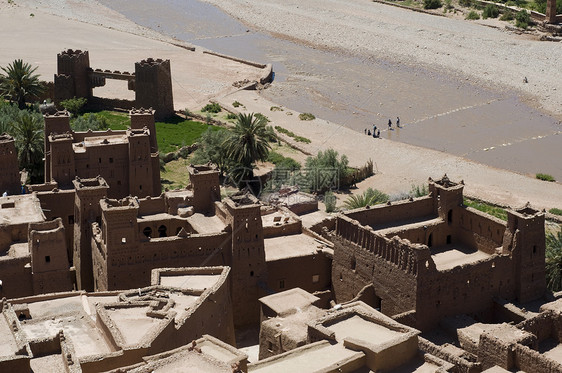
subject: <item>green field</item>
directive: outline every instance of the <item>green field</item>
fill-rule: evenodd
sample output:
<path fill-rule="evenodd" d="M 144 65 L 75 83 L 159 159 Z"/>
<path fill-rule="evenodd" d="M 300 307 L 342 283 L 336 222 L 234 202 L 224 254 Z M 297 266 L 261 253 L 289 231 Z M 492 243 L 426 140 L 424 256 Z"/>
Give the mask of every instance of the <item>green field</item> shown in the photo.
<path fill-rule="evenodd" d="M 156 122 L 156 130 L 158 146 L 161 153 L 166 153 L 175 151 L 181 147 L 194 144 L 204 131 L 205 132 L 209 127 L 213 130 L 222 130 L 222 127 L 212 126 L 200 122 L 188 120 L 178 116 L 174 116 L 163 122 Z M 130 125 L 130 120 L 127 114 L 113 111 L 105 111 L 95 112 L 96 116 L 102 117 L 107 120 L 108 126 L 113 130 L 126 130 Z"/>

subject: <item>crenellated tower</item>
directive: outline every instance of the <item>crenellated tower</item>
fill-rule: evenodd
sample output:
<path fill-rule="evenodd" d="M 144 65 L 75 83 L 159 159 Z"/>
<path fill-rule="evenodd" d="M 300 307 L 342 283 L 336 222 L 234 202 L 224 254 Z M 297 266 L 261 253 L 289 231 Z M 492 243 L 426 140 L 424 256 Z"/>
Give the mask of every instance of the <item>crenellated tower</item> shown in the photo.
<path fill-rule="evenodd" d="M 28 238 L 29 249 L 31 256 L 31 265 L 33 284 L 33 290 L 34 294 L 41 294 L 64 291 L 72 291 L 73 285 L 69 270 L 69 264 L 67 251 L 65 230 L 61 218 L 50 221 L 30 224 Z"/>
<path fill-rule="evenodd" d="M 0 137 L 0 176 L 0 194 L 6 192 L 11 195 L 18 194 L 20 193 L 21 184 L 18 163 L 17 152 L 15 146 L 15 142 L 13 137 L 7 134 L 2 134 Z"/>
<path fill-rule="evenodd" d="M 69 49 L 57 54 L 57 73 L 54 77 L 55 89 L 55 102 L 58 102 L 75 97 L 83 97 L 87 98 L 92 96 L 92 89 L 90 85 L 89 76 L 90 69 L 89 55 L 88 51 L 75 50 Z"/>
<path fill-rule="evenodd" d="M 149 58 L 135 63 L 135 87 L 136 95 L 135 104 L 139 107 L 152 107 L 155 111 L 155 117 L 157 120 L 166 118 L 174 114 L 170 60 L 155 59 Z"/>
<path fill-rule="evenodd" d="M 513 261 L 514 271 L 514 275 L 516 283 L 516 292 L 518 300 L 523 303 L 537 299 L 541 297 L 546 293 L 545 252 L 545 213 L 531 208 L 528 203 L 525 207 L 516 210 L 506 209 L 508 218 L 507 227 L 504 236 L 502 251 L 505 254 L 511 254 Z"/>
<path fill-rule="evenodd" d="M 190 182 L 193 193 L 193 206 L 195 212 L 211 212 L 214 207 L 214 203 L 221 200 L 220 191 L 219 173 L 218 169 L 210 164 L 205 165 L 190 165 L 188 168 Z"/>
<path fill-rule="evenodd" d="M 154 172 L 159 176 L 159 168 L 153 171 L 153 165 L 150 148 L 150 132 L 146 127 L 141 129 L 128 129 L 127 131 L 129 158 L 129 194 L 140 198 L 148 196 L 160 195 L 160 190 L 154 191 Z"/>
<path fill-rule="evenodd" d="M 266 294 L 265 290 L 267 282 L 267 270 L 265 258 L 264 240 L 261 213 L 261 206 L 257 198 L 250 194 L 232 196 L 223 202 L 227 212 L 226 221 L 231 226 L 232 242 L 232 293 L 235 324 L 239 326 L 254 324 L 259 322 L 259 304 L 258 299 Z"/>
<path fill-rule="evenodd" d="M 101 222 L 100 200 L 106 197 L 109 187 L 105 180 L 101 177 L 86 179 L 76 178 L 73 182 L 75 190 L 75 206 L 74 215 L 75 219 L 74 230 L 74 240 L 73 263 L 76 270 L 77 288 L 81 290 L 94 291 L 92 264 L 92 252 L 91 247 L 92 231 L 91 224 L 94 222 Z"/>
<path fill-rule="evenodd" d="M 44 141 L 45 167 L 44 171 L 45 177 L 45 182 L 49 182 L 52 180 L 51 169 L 52 157 L 52 152 L 50 140 L 50 134 L 56 134 L 71 133 L 70 120 L 70 115 L 68 111 L 59 111 L 52 115 L 44 115 Z"/>
<path fill-rule="evenodd" d="M 96 289 L 100 291 L 107 290 L 128 289 L 138 282 L 133 277 L 136 275 L 126 268 L 129 263 L 134 264 L 140 260 L 138 253 L 139 238 L 137 217 L 139 208 L 139 204 L 136 198 L 132 197 L 127 197 L 119 200 L 111 199 L 104 199 L 100 201 L 100 207 L 102 215 L 101 222 L 101 244 L 99 250 L 103 251 L 103 256 L 98 256 L 99 260 L 105 263 L 94 262 L 94 268 L 105 268 L 105 271 L 95 271 L 94 278 Z M 127 283 L 128 279 L 131 279 L 131 283 Z"/>

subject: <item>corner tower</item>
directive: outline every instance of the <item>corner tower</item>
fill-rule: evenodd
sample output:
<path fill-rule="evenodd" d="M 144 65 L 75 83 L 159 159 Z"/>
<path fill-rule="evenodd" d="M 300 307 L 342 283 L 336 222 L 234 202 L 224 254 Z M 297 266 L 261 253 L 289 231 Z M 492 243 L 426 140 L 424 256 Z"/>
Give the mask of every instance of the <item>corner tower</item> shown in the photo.
<path fill-rule="evenodd" d="M 166 118 L 174 114 L 170 60 L 155 59 L 149 58 L 135 63 L 135 86 L 136 96 L 135 101 L 137 106 L 146 108 L 151 107 L 155 109 L 155 117 L 157 120 Z"/>
<path fill-rule="evenodd" d="M 537 299 L 545 295 L 546 289 L 545 256 L 545 213 L 531 208 L 528 203 L 525 207 L 515 210 L 507 209 L 507 215 L 508 219 L 506 232 L 505 230 L 502 250 L 504 254 L 511 254 L 513 259 L 514 271 L 514 275 L 516 283 L 516 294 L 519 301 L 523 303 Z"/>
<path fill-rule="evenodd" d="M 92 252 L 91 246 L 92 232 L 91 224 L 94 222 L 101 222 L 100 200 L 106 197 L 109 187 L 105 180 L 98 176 L 97 178 L 87 179 L 76 178 L 73 182 L 75 190 L 75 213 L 73 263 L 76 270 L 77 288 L 81 290 L 94 291 L 93 281 Z"/>
<path fill-rule="evenodd" d="M 7 134 L 2 134 L 0 137 L 0 176 L 0 194 L 6 192 L 11 195 L 20 193 L 20 184 L 21 186 L 17 154 L 13 137 Z"/>
<path fill-rule="evenodd" d="M 223 202 L 227 211 L 226 219 L 232 230 L 232 292 L 235 326 L 241 326 L 259 323 L 259 303 L 258 299 L 266 294 L 265 290 L 267 282 L 267 270 L 265 258 L 264 239 L 259 200 L 252 195 L 248 193 L 231 197 Z"/>

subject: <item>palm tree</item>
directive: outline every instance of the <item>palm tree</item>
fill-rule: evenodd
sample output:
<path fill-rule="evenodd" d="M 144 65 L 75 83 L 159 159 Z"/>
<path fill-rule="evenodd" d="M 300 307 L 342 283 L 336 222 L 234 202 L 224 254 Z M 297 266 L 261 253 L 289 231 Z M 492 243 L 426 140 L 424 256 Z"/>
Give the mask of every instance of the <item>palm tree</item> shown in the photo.
<path fill-rule="evenodd" d="M 33 182 L 40 182 L 43 170 L 43 144 L 44 128 L 42 118 L 39 114 L 32 114 L 23 110 L 17 118 L 14 124 L 13 129 L 20 167 L 29 170 Z"/>
<path fill-rule="evenodd" d="M 32 68 L 31 64 L 24 63 L 22 59 L 17 59 L 6 67 L 1 68 L 6 75 L 0 74 L 0 93 L 8 98 L 12 101 L 17 102 L 19 109 L 25 109 L 25 100 L 31 97 L 40 95 L 44 89 L 39 79 L 39 75 L 35 74 L 34 73 L 37 67 Z"/>
<path fill-rule="evenodd" d="M 348 198 L 344 203 L 345 207 L 349 209 L 354 209 L 384 203 L 389 201 L 389 196 L 386 194 L 376 189 L 368 188 L 365 192 L 359 195 L 353 195 Z"/>
<path fill-rule="evenodd" d="M 253 164 L 257 161 L 266 161 L 271 148 L 268 142 L 268 132 L 266 128 L 267 120 L 263 117 L 257 117 L 252 114 L 244 114 L 242 113 L 237 115 L 237 121 L 235 127 L 232 132 L 232 136 L 226 140 L 223 144 L 226 150 L 226 154 L 228 158 L 246 168 L 250 171 L 253 169 Z"/>
<path fill-rule="evenodd" d="M 556 235 L 551 232 L 546 232 L 546 238 L 545 267 L 546 271 L 547 287 L 554 292 L 562 290 L 562 231 L 558 231 Z"/>

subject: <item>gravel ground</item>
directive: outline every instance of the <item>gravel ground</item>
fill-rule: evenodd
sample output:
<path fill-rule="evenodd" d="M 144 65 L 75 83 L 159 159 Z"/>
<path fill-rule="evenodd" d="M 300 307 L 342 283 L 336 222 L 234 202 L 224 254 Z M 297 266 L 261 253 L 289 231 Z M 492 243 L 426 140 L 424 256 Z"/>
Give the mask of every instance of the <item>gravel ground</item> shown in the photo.
<path fill-rule="evenodd" d="M 396 59 L 413 66 L 421 64 L 437 70 L 444 69 L 453 74 L 487 86 L 521 91 L 535 107 L 542 109 L 562 119 L 562 71 L 558 61 L 562 61 L 562 47 L 559 43 L 541 42 L 528 35 L 518 35 L 501 27 L 499 21 L 483 21 L 479 23 L 419 13 L 365 0 L 288 0 L 281 2 L 274 0 L 232 0 L 227 2 L 218 0 L 204 0 L 221 8 L 233 16 L 253 27 L 292 39 L 296 39 L 320 48 L 340 49 L 356 55 L 367 55 L 377 58 Z M 524 76 L 528 78 L 528 84 L 523 83 Z"/>

